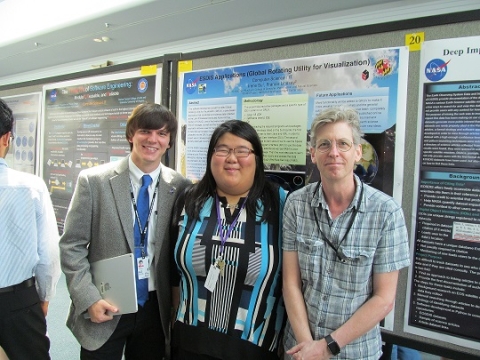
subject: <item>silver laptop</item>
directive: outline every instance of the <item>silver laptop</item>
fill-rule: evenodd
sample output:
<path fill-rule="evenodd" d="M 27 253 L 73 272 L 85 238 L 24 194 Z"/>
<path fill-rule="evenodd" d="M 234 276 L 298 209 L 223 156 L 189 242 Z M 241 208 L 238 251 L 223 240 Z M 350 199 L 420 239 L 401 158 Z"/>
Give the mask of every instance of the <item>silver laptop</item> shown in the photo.
<path fill-rule="evenodd" d="M 112 313 L 112 315 L 119 315 L 138 312 L 136 289 L 135 280 L 134 255 L 131 253 L 90 263 L 91 268 L 90 270 L 93 278 L 93 282 L 98 289 L 103 299 L 115 306 L 120 310 L 116 313 Z M 88 317 L 88 311 L 85 317 Z"/>

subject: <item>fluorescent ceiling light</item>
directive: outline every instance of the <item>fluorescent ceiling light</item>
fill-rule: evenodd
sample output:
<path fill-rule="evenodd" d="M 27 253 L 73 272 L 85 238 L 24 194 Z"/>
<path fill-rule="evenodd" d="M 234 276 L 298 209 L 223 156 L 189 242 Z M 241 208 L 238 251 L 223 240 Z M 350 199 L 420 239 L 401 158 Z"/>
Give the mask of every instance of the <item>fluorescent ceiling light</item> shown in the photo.
<path fill-rule="evenodd" d="M 0 46 L 6 45 L 30 38 L 36 35 L 39 35 L 53 31 L 88 20 L 94 19 L 110 13 L 141 5 L 155 0 L 88 0 L 76 1 L 54 0 L 12 0 L 8 1 L 0 0 Z"/>

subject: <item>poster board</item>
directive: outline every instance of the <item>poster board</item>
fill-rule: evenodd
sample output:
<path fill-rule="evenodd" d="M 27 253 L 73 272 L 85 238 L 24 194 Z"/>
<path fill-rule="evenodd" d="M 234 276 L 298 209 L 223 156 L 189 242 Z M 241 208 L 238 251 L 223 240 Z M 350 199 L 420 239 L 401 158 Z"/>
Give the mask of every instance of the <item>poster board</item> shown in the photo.
<path fill-rule="evenodd" d="M 272 62 L 242 65 L 183 73 L 180 86 L 180 109 L 178 117 L 182 130 L 178 134 L 177 170 L 193 180 L 200 179 L 204 171 L 209 138 L 216 126 L 226 120 L 237 119 L 249 122 L 259 133 L 265 153 L 264 159 L 268 170 L 304 174 L 306 184 L 319 180 L 318 171 L 310 159 L 309 129 L 315 116 L 324 109 L 344 104 L 356 108 L 360 114 L 362 130 L 365 134 L 364 157 L 358 164 L 356 173 L 366 182 L 392 195 L 401 203 L 401 186 L 394 189 L 393 177 L 397 176 L 396 183 L 402 183 L 403 163 L 394 164 L 395 153 L 403 153 L 408 53 L 404 47 L 366 50 L 361 52 L 334 54 L 314 57 L 280 60 Z M 395 150 L 396 137 L 398 146 Z"/>
<path fill-rule="evenodd" d="M 69 203 L 72 197 L 78 175 L 81 170 L 121 159 L 130 153 L 130 146 L 125 137 L 126 121 L 135 106 L 145 102 L 160 102 L 160 71 L 155 75 L 144 76 L 138 71 L 80 79 L 47 85 L 43 86 L 43 105 L 40 161 L 41 175 L 44 179 L 50 192 L 57 219 L 60 234 L 63 233 L 63 225 Z"/>
<path fill-rule="evenodd" d="M 480 70 L 477 63 L 480 57 L 479 36 L 429 41 L 423 44 L 420 68 L 420 86 L 418 131 L 415 188 L 412 216 L 412 237 L 414 244 L 411 249 L 412 265 L 409 270 L 406 310 L 404 323 L 406 332 L 480 350 L 480 336 L 477 330 L 480 317 L 480 268 L 479 264 L 480 244 Z"/>
<path fill-rule="evenodd" d="M 37 158 L 38 139 L 41 109 L 41 92 L 32 93 L 3 97 L 3 99 L 13 112 L 15 122 L 14 123 L 13 133 L 15 138 L 5 158 L 8 165 L 13 169 L 33 174 L 35 174 L 38 167 L 36 163 Z"/>

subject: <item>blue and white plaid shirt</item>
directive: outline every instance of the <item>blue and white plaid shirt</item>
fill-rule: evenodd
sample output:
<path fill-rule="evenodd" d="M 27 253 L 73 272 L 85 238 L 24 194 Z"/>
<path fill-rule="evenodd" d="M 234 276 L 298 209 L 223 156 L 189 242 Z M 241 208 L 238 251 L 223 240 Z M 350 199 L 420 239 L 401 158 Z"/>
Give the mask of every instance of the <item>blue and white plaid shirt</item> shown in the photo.
<path fill-rule="evenodd" d="M 284 211 L 283 236 L 283 250 L 298 252 L 303 294 L 305 300 L 311 333 L 317 341 L 341 326 L 371 297 L 373 289 L 372 277 L 373 273 L 384 273 L 398 270 L 409 265 L 408 237 L 402 209 L 391 197 L 376 189 L 364 184 L 355 176 L 357 187 L 354 198 L 348 208 L 339 216 L 332 221 L 322 190 L 316 191 L 317 184 L 311 184 L 292 193 L 287 199 Z M 379 325 L 343 348 L 337 359 L 378 359 L 381 355 L 381 339 Z M 288 350 L 296 344 L 293 331 L 288 323 L 285 332 L 285 346 Z M 334 250 L 322 237 L 322 233 L 347 260 L 341 261 Z M 348 228 L 357 206 L 358 212 L 349 232 Z M 364 186 L 361 202 L 359 199 L 362 192 Z"/>

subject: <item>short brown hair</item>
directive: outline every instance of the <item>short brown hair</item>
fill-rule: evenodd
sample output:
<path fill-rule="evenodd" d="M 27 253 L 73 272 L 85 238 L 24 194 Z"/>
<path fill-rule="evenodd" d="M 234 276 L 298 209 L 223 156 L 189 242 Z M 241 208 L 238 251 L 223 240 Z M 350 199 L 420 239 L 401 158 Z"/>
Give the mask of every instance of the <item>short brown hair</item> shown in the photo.
<path fill-rule="evenodd" d="M 126 136 L 127 140 L 130 140 L 138 129 L 142 129 L 155 130 L 165 128 L 165 130 L 169 132 L 170 136 L 170 140 L 169 145 L 172 146 L 175 140 L 178 124 L 176 117 L 169 109 L 162 105 L 153 103 L 143 103 L 134 108 L 131 114 L 127 120 L 126 129 Z M 131 150 L 133 145 L 130 142 Z"/>

